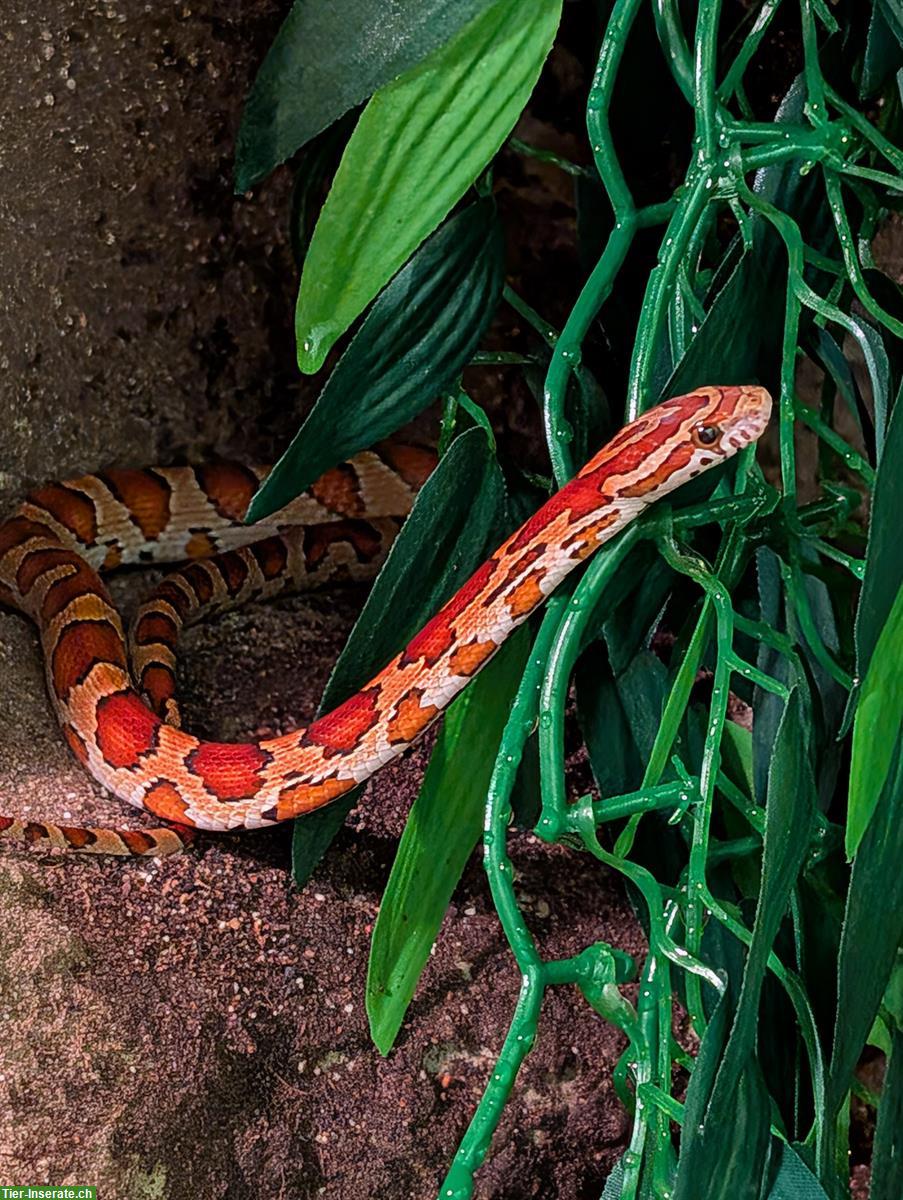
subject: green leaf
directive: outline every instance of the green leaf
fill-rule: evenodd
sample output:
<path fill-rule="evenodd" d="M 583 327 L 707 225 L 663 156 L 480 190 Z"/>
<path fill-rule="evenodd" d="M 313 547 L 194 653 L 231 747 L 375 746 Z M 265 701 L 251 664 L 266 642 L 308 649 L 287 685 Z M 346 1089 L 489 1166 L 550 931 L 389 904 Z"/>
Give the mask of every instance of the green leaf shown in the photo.
<path fill-rule="evenodd" d="M 903 1029 L 895 1027 L 882 1090 L 874 1141 L 869 1200 L 898 1200 L 903 1193 Z"/>
<path fill-rule="evenodd" d="M 600 1200 L 621 1200 L 621 1188 L 624 1174 L 623 1161 L 619 1159 L 609 1175 L 606 1181 Z"/>
<path fill-rule="evenodd" d="M 296 313 L 297 358 L 303 372 L 318 370 L 330 348 L 466 191 L 510 133 L 533 88 L 552 43 L 559 20 L 562 0 L 497 0 L 429 58 L 375 94 L 366 107 L 347 146 L 313 236 L 301 280 Z"/>
<path fill-rule="evenodd" d="M 462 584 L 499 540 L 504 517 L 504 481 L 483 431 L 474 428 L 456 439 L 418 495 L 413 508 L 392 548 L 325 689 L 320 711 L 324 712 L 347 699 L 399 652 L 409 639 Z M 360 794 L 358 788 L 350 796 L 295 822 L 293 845 L 293 875 L 300 887 L 306 882 Z"/>
<path fill-rule="evenodd" d="M 304 261 L 319 211 L 328 189 L 327 182 L 333 175 L 353 126 L 350 117 L 346 117 L 314 138 L 299 155 L 296 166 L 290 205 L 289 230 L 294 263 L 299 272 Z"/>
<path fill-rule="evenodd" d="M 892 971 L 903 934 L 903 753 L 898 737 L 894 763 L 854 859 L 846 905 L 837 969 L 838 997 L 831 1064 L 826 1087 L 826 1104 L 829 1122 L 840 1109 L 851 1082 L 853 1071 L 867 1038 Z"/>
<path fill-rule="evenodd" d="M 854 723 L 845 845 L 848 860 L 854 857 L 877 804 L 886 780 L 903 724 L 903 586 L 901 586 L 890 614 L 877 642 L 866 677 L 861 690 Z"/>
<path fill-rule="evenodd" d="M 328 379 L 311 413 L 253 500 L 245 520 L 257 521 L 283 507 L 315 481 L 324 470 L 397 430 L 436 398 L 458 376 L 488 325 L 500 297 L 504 273 L 502 234 L 493 201 L 486 199 L 467 207 L 427 241 L 380 295 Z"/>
<path fill-rule="evenodd" d="M 599 641 L 588 647 L 579 658 L 575 675 L 575 684 L 577 715 L 589 757 L 593 775 L 603 797 L 623 794 L 639 786 L 642 779 L 643 765 L 635 746 L 629 720 L 624 708 L 604 643 Z"/>
<path fill-rule="evenodd" d="M 769 772 L 760 894 L 736 1012 L 707 1111 L 707 1121 L 723 1128 L 723 1113 L 730 1110 L 747 1089 L 751 1099 L 758 1092 L 754 1079 L 743 1079 L 753 1066 L 760 1000 L 767 964 L 806 853 L 815 809 L 815 786 L 808 754 L 805 718 L 800 688 L 792 689 L 778 729 Z M 728 1164 L 735 1161 L 729 1142 L 735 1137 L 729 1127 L 725 1143 L 722 1131 L 711 1135 L 710 1148 L 713 1173 L 728 1178 Z M 727 1198 L 735 1193 L 721 1186 L 705 1194 Z M 749 1162 L 750 1175 L 757 1174 L 759 1164 Z"/>
<path fill-rule="evenodd" d="M 746 1063 L 731 1103 L 729 1120 L 725 1120 L 725 1111 L 712 1109 L 711 1095 L 723 1049 L 730 999 L 726 991 L 718 1000 L 702 1038 L 687 1092 L 674 1200 L 758 1200 L 769 1147 L 769 1108 L 760 1073 L 754 1060 Z"/>
<path fill-rule="evenodd" d="M 888 410 L 891 394 L 891 370 L 890 363 L 882 334 L 864 319 L 855 315 L 850 318 L 851 333 L 859 345 L 869 377 L 873 400 L 875 443 L 875 461 L 879 464 L 884 453 Z"/>
<path fill-rule="evenodd" d="M 667 671 L 660 659 L 651 650 L 645 650 L 636 656 L 625 670 L 617 678 L 618 691 L 632 732 L 633 738 L 643 761 L 648 761 L 661 720 L 667 687 Z"/>
<path fill-rule="evenodd" d="M 857 672 L 860 679 L 866 675 L 877 639 L 886 622 L 903 581 L 903 542 L 897 528 L 898 515 L 903 509 L 903 405 L 896 403 L 888 425 L 884 452 L 878 469 L 872 505 L 864 579 L 856 620 Z"/>
<path fill-rule="evenodd" d="M 755 791 L 753 797 L 759 804 L 763 804 L 766 793 L 768 771 L 778 726 L 783 716 L 784 705 L 780 697 L 757 686 L 754 691 L 752 744 Z M 756 563 L 760 621 L 771 628 L 783 631 L 785 627 L 783 613 L 783 588 L 780 572 L 780 560 L 769 547 L 761 547 L 756 554 Z M 761 642 L 758 649 L 756 663 L 758 669 L 787 684 L 790 678 L 790 668 L 787 658 L 779 651 Z"/>
<path fill-rule="evenodd" d="M 724 726 L 724 736 L 722 744 L 722 768 L 733 783 L 742 789 L 750 799 L 755 799 L 755 788 L 753 772 L 753 750 L 752 733 L 732 720 L 727 720 Z"/>
<path fill-rule="evenodd" d="M 898 70 L 901 64 L 900 43 L 895 40 L 887 21 L 882 13 L 880 3 L 875 3 L 872 9 L 868 32 L 860 86 L 860 96 L 865 97 L 875 95 L 888 77 Z"/>
<path fill-rule="evenodd" d="M 745 383 L 761 373 L 763 357 L 779 343 L 781 324 L 781 310 L 774 302 L 775 289 L 784 282 L 774 255 L 776 235 L 761 221 L 753 221 L 753 247 L 743 253 L 729 277 L 712 301 L 705 316 L 683 355 L 668 378 L 661 379 L 661 398 L 683 394 L 716 378 L 727 383 Z"/>
<path fill-rule="evenodd" d="M 804 705 L 799 687 L 794 687 L 788 697 L 776 735 L 768 776 L 765 831 L 763 851 L 762 882 L 737 1011 L 727 1051 L 716 1082 L 713 1103 L 728 1103 L 744 1060 L 753 1050 L 760 993 L 768 959 L 806 853 L 815 811 L 815 786 L 809 761 Z"/>
<path fill-rule="evenodd" d="M 683 1196 L 706 1196 L 707 1200 L 731 1200 L 739 1196 L 758 1197 L 758 1180 L 764 1171 L 770 1121 L 768 1098 L 754 1053 L 761 993 L 769 955 L 788 907 L 790 894 L 803 863 L 815 809 L 815 787 L 808 755 L 803 706 L 799 687 L 791 690 L 777 731 L 768 779 L 761 889 L 737 1007 L 727 1042 L 705 1110 L 701 1140 L 703 1151 L 692 1154 L 688 1166 L 681 1157 Z M 738 1149 L 736 1129 L 743 1128 L 743 1152 Z M 725 1112 L 733 1113 L 732 1121 L 724 1121 Z"/>
<path fill-rule="evenodd" d="M 486 796 L 502 731 L 530 648 L 529 630 L 525 627 L 515 633 L 494 659 L 448 710 L 418 796 L 412 808 L 402 836 L 373 931 L 366 989 L 366 1002 L 372 1040 L 384 1056 L 391 1049 L 437 935 L 454 889 L 480 834 Z"/>
<path fill-rule="evenodd" d="M 767 1200 L 828 1200 L 827 1194 L 793 1147 L 782 1141 L 773 1143 L 772 1159 L 777 1159 L 778 1169 L 767 1196 Z"/>
<path fill-rule="evenodd" d="M 863 427 L 861 411 L 866 410 L 856 379 L 849 364 L 837 342 L 826 329 L 816 326 L 810 331 L 813 342 L 812 352 L 826 372 L 831 378 L 839 394 L 843 399 L 861 435 Z"/>
<path fill-rule="evenodd" d="M 330 0 L 326 3 L 296 0 L 273 42 L 253 84 L 243 112 L 236 149 L 235 190 L 241 194 L 341 116 L 427 56 L 454 35 L 488 4 L 488 0 L 394 0 L 389 6 L 381 0 Z"/>
<path fill-rule="evenodd" d="M 656 557 L 649 563 L 644 562 L 640 555 L 632 555 L 627 561 L 633 570 L 632 588 L 627 598 L 604 623 L 603 632 L 615 674 L 622 673 L 641 650 L 648 647 L 675 584 L 675 573 L 662 558 Z"/>
<path fill-rule="evenodd" d="M 898 0 L 876 0 L 876 8 L 881 12 L 887 23 L 888 28 L 893 34 L 899 47 L 903 47 L 903 4 Z"/>

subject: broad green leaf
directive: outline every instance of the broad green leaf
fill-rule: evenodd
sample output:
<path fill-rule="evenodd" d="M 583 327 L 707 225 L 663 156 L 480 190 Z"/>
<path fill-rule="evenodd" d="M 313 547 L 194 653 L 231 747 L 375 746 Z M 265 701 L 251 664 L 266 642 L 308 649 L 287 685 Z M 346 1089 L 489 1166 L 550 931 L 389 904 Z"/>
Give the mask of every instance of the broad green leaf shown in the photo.
<path fill-rule="evenodd" d="M 860 434 L 863 428 L 861 413 L 865 408 L 859 386 L 849 364 L 837 342 L 826 329 L 815 326 L 811 332 L 813 343 L 813 354 L 831 378 L 839 394 L 843 399 L 849 412 L 855 421 Z"/>
<path fill-rule="evenodd" d="M 635 657 L 625 671 L 618 676 L 617 683 L 619 694 L 637 747 L 643 760 L 648 760 L 661 719 L 666 693 L 667 671 L 660 659 L 651 650 L 645 650 Z"/>
<path fill-rule="evenodd" d="M 311 241 L 302 275 L 296 313 L 296 335 L 299 365 L 305 373 L 318 370 L 330 348 L 472 184 L 514 126 L 536 82 L 558 26 L 562 0 L 496 0 L 452 39 L 399 79 L 378 91 L 366 106 L 345 151 Z"/>
<path fill-rule="evenodd" d="M 743 1077 L 753 1060 L 761 995 L 768 959 L 789 904 L 790 894 L 799 874 L 809 841 L 815 809 L 815 792 L 804 720 L 804 709 L 799 688 L 794 688 L 787 701 L 777 733 L 768 778 L 762 878 L 753 931 L 734 1020 L 712 1093 L 710 1109 L 714 1115 L 728 1110 L 743 1087 Z M 713 1153 L 715 1162 L 721 1162 L 726 1145 Z M 717 1191 L 727 1199 L 729 1192 Z"/>
<path fill-rule="evenodd" d="M 366 1002 L 372 1040 L 382 1054 L 388 1053 L 400 1028 L 457 883 L 480 834 L 486 796 L 502 731 L 530 648 L 529 630 L 521 627 L 447 712 L 418 796 L 410 812 L 385 890 L 372 936 L 366 990 Z"/>
<path fill-rule="evenodd" d="M 800 619 L 802 604 L 800 584 L 795 583 L 785 588 L 788 629 L 814 682 L 811 712 L 807 715 L 812 760 L 815 767 L 819 805 L 824 811 L 831 805 L 837 789 L 837 781 L 843 753 L 838 737 L 848 699 L 848 691 L 826 670 L 813 651 Z M 807 568 L 817 561 L 817 554 L 804 545 L 801 549 L 801 582 L 818 639 L 835 661 L 842 661 L 839 634 L 834 610 L 844 612 L 840 601 L 840 591 L 835 592 Z"/>
<path fill-rule="evenodd" d="M 903 1028 L 894 1029 L 880 1102 L 874 1140 L 869 1200 L 898 1200 L 903 1193 Z"/>
<path fill-rule="evenodd" d="M 816 803 L 799 689 L 793 688 L 787 701 L 777 732 L 768 779 L 762 882 L 753 930 L 734 1019 L 704 1105 L 695 1089 L 695 1070 L 688 1095 L 685 1128 L 692 1134 L 682 1149 L 675 1200 L 705 1195 L 706 1200 L 758 1199 L 760 1182 L 766 1167 L 769 1141 L 770 1105 L 754 1050 L 761 993 L 768 960 L 805 854 Z M 703 1059 L 705 1078 L 712 1069 L 708 1059 Z M 743 1138 L 738 1140 L 737 1129 L 743 1129 Z M 707 1030 L 699 1053 L 706 1046 Z M 701 1107 L 705 1117 L 696 1120 Z M 723 1115 L 731 1112 L 730 1122 Z"/>
<path fill-rule="evenodd" d="M 898 0 L 877 0 L 876 7 L 881 11 L 898 43 L 899 47 L 903 48 L 903 4 Z"/>
<path fill-rule="evenodd" d="M 878 640 L 861 690 L 854 723 L 845 845 L 848 860 L 854 857 L 880 797 L 903 726 L 903 587 L 902 585 Z"/>
<path fill-rule="evenodd" d="M 293 257 L 296 268 L 301 269 L 321 205 L 327 190 L 327 180 L 331 179 L 353 126 L 350 117 L 346 117 L 320 134 L 306 146 L 297 163 L 290 204 L 289 232 Z"/>
<path fill-rule="evenodd" d="M 712 1106 L 712 1090 L 723 1051 L 731 997 L 726 991 L 718 1000 L 700 1044 L 687 1092 L 674 1200 L 758 1200 L 769 1147 L 769 1104 L 755 1060 L 747 1061 L 729 1108 L 730 1118 L 725 1120 L 725 1109 L 715 1111 Z"/>
<path fill-rule="evenodd" d="M 886 19 L 881 11 L 882 7 L 880 3 L 875 3 L 872 8 L 863 63 L 860 87 L 860 96 L 867 97 L 876 94 L 886 79 L 900 68 L 901 62 L 900 44 L 894 37 Z"/>
<path fill-rule="evenodd" d="M 420 492 L 411 513 L 396 540 L 325 689 L 319 712 L 325 712 L 349 697 L 398 653 L 410 638 L 463 583 L 500 539 L 504 517 L 504 481 L 483 431 L 474 428 L 456 439 Z M 350 796 L 295 822 L 293 846 L 293 874 L 300 887 L 306 882 L 360 794 L 357 788 Z"/>
<path fill-rule="evenodd" d="M 324 386 L 314 408 L 252 502 L 246 520 L 256 521 L 282 508 L 317 479 L 324 470 L 397 430 L 436 398 L 460 373 L 489 323 L 501 293 L 504 271 L 502 234 L 493 202 L 486 198 L 464 209 L 424 244 L 381 293 Z"/>
<path fill-rule="evenodd" d="M 603 633 L 615 674 L 620 674 L 641 651 L 648 646 L 674 585 L 675 573 L 660 557 L 656 557 L 647 566 L 643 561 L 646 555 L 632 555 L 628 561 L 637 573 L 632 580 L 633 587 L 626 602 L 621 604 L 603 625 Z"/>
<path fill-rule="evenodd" d="M 593 644 L 584 651 L 578 662 L 575 674 L 575 684 L 577 715 L 589 757 L 592 772 L 603 798 L 626 793 L 638 787 L 642 779 L 642 765 L 613 673 L 605 645 L 600 641 Z"/>
<path fill-rule="evenodd" d="M 443 44 L 487 5 L 488 0 L 395 0 L 387 5 L 381 0 L 295 0 L 257 75 L 243 110 L 236 151 L 236 192 L 243 193 L 326 127 Z"/>
<path fill-rule="evenodd" d="M 777 1171 L 767 1196 L 767 1200 L 828 1200 L 828 1196 L 817 1179 L 809 1169 L 792 1146 L 784 1142 L 773 1142 L 772 1158 L 777 1160 Z"/>
<path fill-rule="evenodd" d="M 841 854 L 837 853 L 832 858 L 805 872 L 798 883 L 799 929 L 803 947 L 801 971 L 822 1044 L 830 1046 L 835 1018 L 837 985 L 837 964 L 843 921 L 845 896 L 835 894 L 832 885 L 845 886 L 847 874 Z"/>
<path fill-rule="evenodd" d="M 772 354 L 779 342 L 781 327 L 781 308 L 774 303 L 775 289 L 783 283 L 775 250 L 776 236 L 763 221 L 753 221 L 754 246 L 742 255 L 730 276 L 712 301 L 705 316 L 682 357 L 668 377 L 662 377 L 660 398 L 686 393 L 698 386 L 715 382 L 720 384 L 747 383 L 759 376 L 766 356 Z"/>
<path fill-rule="evenodd" d="M 621 1200 L 621 1189 L 624 1172 L 622 1160 L 619 1159 L 609 1175 L 606 1181 L 600 1200 Z"/>
<path fill-rule="evenodd" d="M 865 572 L 856 621 L 857 670 L 860 680 L 866 675 L 876 642 L 885 624 L 903 581 L 903 542 L 897 529 L 898 515 L 903 509 L 903 405 L 897 403 L 894 407 L 888 426 L 884 452 L 878 470 L 871 512 Z"/>
<path fill-rule="evenodd" d="M 851 318 L 851 333 L 858 343 L 869 377 L 873 401 L 875 442 L 875 460 L 879 465 L 884 452 L 887 428 L 887 416 L 891 398 L 891 368 L 883 333 L 871 325 L 868 321 L 854 314 Z"/>
<path fill-rule="evenodd" d="M 753 773 L 753 756 L 752 733 L 732 720 L 727 720 L 724 726 L 724 737 L 722 743 L 722 766 L 728 777 L 752 799 L 756 796 Z"/>
<path fill-rule="evenodd" d="M 903 934 L 903 754 L 899 737 L 895 749 L 895 760 L 853 862 L 837 967 L 838 996 L 832 1057 L 826 1088 L 826 1104 L 829 1122 L 840 1109 L 851 1082 L 853 1070 L 867 1038 L 892 971 Z"/>
<path fill-rule="evenodd" d="M 780 697 L 771 692 L 757 687 L 754 692 L 753 707 L 753 768 L 755 788 L 754 798 L 760 804 L 764 804 L 767 785 L 767 777 L 776 735 L 784 710 L 784 704 Z M 783 613 L 783 590 L 780 572 L 780 560 L 769 547 L 761 547 L 756 554 L 756 562 L 759 603 L 759 619 L 768 627 L 782 631 L 785 627 Z M 790 670 L 786 656 L 761 641 L 757 654 L 756 664 L 758 669 L 785 683 L 789 682 Z"/>

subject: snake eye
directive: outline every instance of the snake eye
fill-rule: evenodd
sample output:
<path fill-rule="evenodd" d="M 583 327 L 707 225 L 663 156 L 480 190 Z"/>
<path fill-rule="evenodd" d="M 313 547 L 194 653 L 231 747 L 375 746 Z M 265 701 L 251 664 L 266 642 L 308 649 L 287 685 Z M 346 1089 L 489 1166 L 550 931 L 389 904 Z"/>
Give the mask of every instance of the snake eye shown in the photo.
<path fill-rule="evenodd" d="M 694 442 L 702 446 L 713 446 L 718 440 L 721 432 L 718 427 L 710 425 L 700 424 L 694 428 L 692 435 Z"/>

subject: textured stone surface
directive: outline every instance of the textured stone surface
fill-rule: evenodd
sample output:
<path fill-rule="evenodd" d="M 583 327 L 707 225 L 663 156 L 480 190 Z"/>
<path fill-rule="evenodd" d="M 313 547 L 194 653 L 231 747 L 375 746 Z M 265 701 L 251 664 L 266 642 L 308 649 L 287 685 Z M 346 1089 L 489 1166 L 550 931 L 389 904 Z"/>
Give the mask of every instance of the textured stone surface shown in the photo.
<path fill-rule="evenodd" d="M 297 398 L 291 339 L 294 272 L 286 238 L 287 176 L 281 172 L 249 200 L 231 195 L 231 157 L 241 98 L 281 14 L 277 0 L 142 4 L 119 0 L 9 0 L 0 10 L 0 239 L 3 263 L 0 296 L 0 503 L 39 479 L 119 463 L 148 462 L 248 447 L 270 454 L 268 439 L 283 432 Z"/>

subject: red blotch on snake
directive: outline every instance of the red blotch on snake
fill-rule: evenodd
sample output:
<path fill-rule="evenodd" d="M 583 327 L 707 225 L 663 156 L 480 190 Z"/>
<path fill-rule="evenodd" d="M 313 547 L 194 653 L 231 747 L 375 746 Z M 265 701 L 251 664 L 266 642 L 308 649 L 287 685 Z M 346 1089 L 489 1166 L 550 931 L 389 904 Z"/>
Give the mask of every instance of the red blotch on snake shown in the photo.
<path fill-rule="evenodd" d="M 459 591 L 419 633 L 415 635 L 401 654 L 400 665 L 404 666 L 421 659 L 429 666 L 434 665 L 443 654 L 453 645 L 456 636 L 453 627 L 454 623 L 479 595 L 491 580 L 498 567 L 496 559 L 492 558 L 483 563 Z"/>
<path fill-rule="evenodd" d="M 60 698 L 65 700 L 72 688 L 86 679 L 95 665 L 99 663 L 109 663 L 125 671 L 127 667 L 125 652 L 120 634 L 109 621 L 72 621 L 64 627 L 53 649 L 51 657 L 51 674 L 55 691 Z"/>
<path fill-rule="evenodd" d="M 108 763 L 115 768 L 133 768 L 139 765 L 142 757 L 156 748 L 158 731 L 162 724 L 161 720 L 150 711 L 135 693 L 122 691 L 103 697 L 98 701 L 96 711 L 96 739 L 99 750 Z"/>
<path fill-rule="evenodd" d="M 202 744 L 188 755 L 185 761 L 189 770 L 200 778 L 209 792 L 222 802 L 233 802 L 251 798 L 259 791 L 261 784 L 260 772 L 272 759 L 271 755 L 253 743 L 211 743 Z"/>
<path fill-rule="evenodd" d="M 378 702 L 381 690 L 379 686 L 374 686 L 356 694 L 328 714 L 314 722 L 303 734 L 300 740 L 301 745 L 315 745 L 323 748 L 325 757 L 341 754 L 348 754 L 356 748 L 365 734 L 376 725 L 381 718 Z"/>

